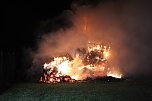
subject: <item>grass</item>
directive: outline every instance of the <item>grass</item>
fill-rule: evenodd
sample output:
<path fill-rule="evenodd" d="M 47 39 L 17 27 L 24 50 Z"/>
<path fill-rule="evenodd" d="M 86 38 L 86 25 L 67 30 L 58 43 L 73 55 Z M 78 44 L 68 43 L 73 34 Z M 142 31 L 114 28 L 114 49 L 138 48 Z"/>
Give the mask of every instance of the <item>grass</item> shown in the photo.
<path fill-rule="evenodd" d="M 106 82 L 100 81 L 94 82 L 87 82 L 67 83 L 50 84 L 30 83 L 23 83 L 17 84 L 10 89 L 9 89 L 2 94 L 0 96 L 0 101 L 152 101 L 152 89 L 151 85 L 152 83 L 139 81 L 132 81 L 112 82 Z"/>

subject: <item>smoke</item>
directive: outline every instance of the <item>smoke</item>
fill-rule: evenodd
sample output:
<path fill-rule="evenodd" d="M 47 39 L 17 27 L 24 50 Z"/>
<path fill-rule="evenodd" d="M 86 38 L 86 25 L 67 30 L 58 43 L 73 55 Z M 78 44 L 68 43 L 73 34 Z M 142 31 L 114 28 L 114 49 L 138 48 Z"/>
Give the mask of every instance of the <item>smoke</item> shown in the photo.
<path fill-rule="evenodd" d="M 32 53 L 33 59 L 33 68 L 36 64 L 38 66 L 43 64 L 47 58 L 55 56 L 59 56 L 59 55 L 68 53 L 71 55 L 73 55 L 76 48 L 86 47 L 88 41 L 91 41 L 108 45 L 111 47 L 110 60 L 110 66 L 120 69 L 124 75 L 129 75 L 140 74 L 151 73 L 151 67 L 152 63 L 150 62 L 152 58 L 151 51 L 152 51 L 151 44 L 151 37 L 152 29 L 151 31 L 152 22 L 151 17 L 152 19 L 151 9 L 152 9 L 150 1 L 126 0 L 127 1 L 118 0 L 108 1 L 108 0 L 97 4 L 93 6 L 89 4 L 85 5 L 80 5 L 73 3 L 71 7 L 71 10 L 67 10 L 62 13 L 57 19 L 53 19 L 54 24 L 50 19 L 47 23 L 42 23 L 50 30 L 48 31 L 43 31 L 41 38 L 38 41 L 37 51 Z M 84 27 L 86 24 L 86 30 Z M 56 24 L 57 21 L 59 25 Z M 52 26 L 55 25 L 55 28 Z M 46 30 L 45 27 L 43 30 Z"/>

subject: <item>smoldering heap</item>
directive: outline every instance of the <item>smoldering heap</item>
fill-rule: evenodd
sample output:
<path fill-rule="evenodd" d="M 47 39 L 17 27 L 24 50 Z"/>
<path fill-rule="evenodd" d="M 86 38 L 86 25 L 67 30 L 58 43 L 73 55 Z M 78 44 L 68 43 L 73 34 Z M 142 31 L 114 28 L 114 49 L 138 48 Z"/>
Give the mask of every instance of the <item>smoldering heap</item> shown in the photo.
<path fill-rule="evenodd" d="M 45 63 L 43 67 L 43 71 L 42 75 L 40 79 L 41 82 L 49 83 L 66 82 L 74 82 L 77 80 L 84 80 L 89 77 L 89 78 L 93 78 L 101 76 L 109 76 L 107 75 L 118 77 L 116 78 L 121 78 L 121 75 L 115 74 L 112 75 L 111 72 L 110 68 L 108 68 L 108 58 L 110 50 L 110 47 L 105 46 L 103 45 L 90 42 L 89 42 L 87 48 L 77 48 L 75 53 L 75 57 L 73 57 L 69 54 L 64 56 L 54 57 L 51 62 L 47 63 Z"/>

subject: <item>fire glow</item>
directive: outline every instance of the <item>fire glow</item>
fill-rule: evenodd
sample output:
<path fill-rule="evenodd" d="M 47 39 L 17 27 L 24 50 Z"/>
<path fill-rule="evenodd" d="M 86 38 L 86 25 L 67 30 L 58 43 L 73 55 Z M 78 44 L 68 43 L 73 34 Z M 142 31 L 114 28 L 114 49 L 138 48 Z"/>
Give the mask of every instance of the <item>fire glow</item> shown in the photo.
<path fill-rule="evenodd" d="M 108 66 L 108 59 L 110 56 L 110 46 L 107 46 L 90 42 L 88 42 L 88 47 L 86 48 L 80 48 L 76 49 L 76 51 L 74 57 L 70 56 L 66 56 L 54 57 L 54 58 L 51 62 L 47 63 L 44 64 L 43 69 L 43 73 L 40 79 L 41 82 L 50 83 L 55 83 L 64 81 L 69 82 L 73 82 L 77 80 L 84 80 L 88 78 L 93 78 L 100 77 L 111 76 L 117 78 L 122 78 L 122 74 L 116 71 L 116 69 L 114 73 Z"/>

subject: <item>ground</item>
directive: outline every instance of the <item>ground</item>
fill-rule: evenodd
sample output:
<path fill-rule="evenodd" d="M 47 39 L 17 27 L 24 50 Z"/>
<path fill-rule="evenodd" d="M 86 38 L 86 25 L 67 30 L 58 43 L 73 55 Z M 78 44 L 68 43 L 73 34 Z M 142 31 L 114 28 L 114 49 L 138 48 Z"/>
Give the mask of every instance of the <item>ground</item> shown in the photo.
<path fill-rule="evenodd" d="M 70 83 L 47 84 L 37 83 L 23 83 L 17 84 L 12 87 L 4 92 L 0 95 L 0 101 L 152 101 L 152 91 L 151 82 L 144 82 L 141 80 L 135 81 L 137 80 L 124 80 L 126 81 L 112 82 L 98 81 Z"/>

